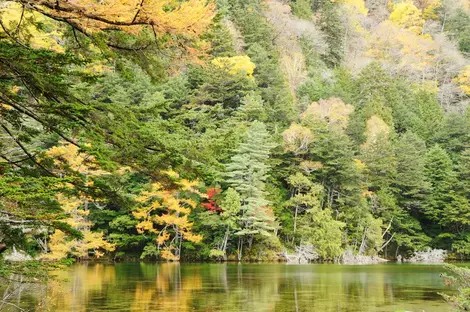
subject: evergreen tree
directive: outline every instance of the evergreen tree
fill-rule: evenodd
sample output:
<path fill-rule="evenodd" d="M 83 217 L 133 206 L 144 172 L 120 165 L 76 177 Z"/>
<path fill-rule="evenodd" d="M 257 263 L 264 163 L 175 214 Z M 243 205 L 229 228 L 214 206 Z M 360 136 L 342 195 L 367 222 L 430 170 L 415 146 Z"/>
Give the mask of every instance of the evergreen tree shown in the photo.
<path fill-rule="evenodd" d="M 211 54 L 216 57 L 228 57 L 236 55 L 235 48 L 233 39 L 231 34 L 227 26 L 221 21 L 216 23 L 215 23 L 209 33 L 209 36 L 211 40 Z"/>
<path fill-rule="evenodd" d="M 392 144 L 385 133 L 379 133 L 376 139 L 369 143 L 365 144 L 361 150 L 361 159 L 366 166 L 365 174 L 366 178 L 366 182 L 370 191 L 375 191 L 389 188 L 391 182 L 394 178 L 396 174 L 396 159 Z"/>
<path fill-rule="evenodd" d="M 273 228 L 273 217 L 269 214 L 267 205 L 270 203 L 266 200 L 265 183 L 269 167 L 266 162 L 269 158 L 270 150 L 275 146 L 269 140 L 269 133 L 262 122 L 255 121 L 249 128 L 244 142 L 240 144 L 230 162 L 226 168 L 226 183 L 240 194 L 241 204 L 240 230 L 236 234 L 240 236 L 239 248 L 239 259 L 241 259 L 243 244 L 242 238 L 246 236 L 249 238 L 249 248 L 251 246 L 254 235 L 258 234 L 269 236 Z"/>
<path fill-rule="evenodd" d="M 397 172 L 395 178 L 392 183 L 394 189 L 397 197 L 398 204 L 401 208 L 412 212 L 416 215 L 421 210 L 425 196 L 429 186 L 425 176 L 425 165 L 424 156 L 426 151 L 426 147 L 424 141 L 420 139 L 417 135 L 412 132 L 405 132 L 397 141 L 395 145 L 395 149 L 397 161 Z"/>
<path fill-rule="evenodd" d="M 425 215 L 432 221 L 438 222 L 443 216 L 443 212 L 451 206 L 453 201 L 453 186 L 455 185 L 456 181 L 452 166 L 452 162 L 447 152 L 438 145 L 434 145 L 425 155 L 425 171 L 426 179 L 431 186 L 430 195 L 428 196 L 424 210 Z"/>
<path fill-rule="evenodd" d="M 307 210 L 305 215 L 303 215 L 299 221 L 299 231 L 302 245 L 311 245 L 315 246 L 315 250 L 322 259 L 328 259 L 332 260 L 342 255 L 343 251 L 342 244 L 343 229 L 346 225 L 342 222 L 338 221 L 333 218 L 331 211 L 327 209 L 322 210 L 317 207 Z"/>
<path fill-rule="evenodd" d="M 325 63 L 331 67 L 338 66 L 343 58 L 344 52 L 343 46 L 344 44 L 344 27 L 340 19 L 339 15 L 334 6 L 331 2 L 327 1 L 327 2 L 321 4 L 320 15 L 317 24 L 321 30 L 326 34 L 326 40 L 328 44 L 328 52 L 324 58 Z"/>
<path fill-rule="evenodd" d="M 308 177 L 300 173 L 298 173 L 288 177 L 287 181 L 291 188 L 291 197 L 286 203 L 287 206 L 293 208 L 294 219 L 293 222 L 293 229 L 292 233 L 295 239 L 297 227 L 297 220 L 300 214 L 307 210 L 314 208 L 317 210 L 320 208 L 321 204 L 319 198 L 323 190 L 322 186 L 311 182 Z"/>

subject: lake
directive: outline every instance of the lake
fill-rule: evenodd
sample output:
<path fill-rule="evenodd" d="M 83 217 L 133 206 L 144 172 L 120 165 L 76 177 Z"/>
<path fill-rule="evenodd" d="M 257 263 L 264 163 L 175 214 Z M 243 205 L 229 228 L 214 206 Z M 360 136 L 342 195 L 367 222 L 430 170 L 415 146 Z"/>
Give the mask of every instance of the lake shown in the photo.
<path fill-rule="evenodd" d="M 23 292 L 20 305 L 31 309 L 37 306 L 41 295 L 47 294 L 46 304 L 51 311 L 245 311 L 253 312 L 266 311 L 389 311 L 402 310 L 434 312 L 452 311 L 437 293 L 442 292 L 452 292 L 444 284 L 439 275 L 443 270 L 441 265 L 388 264 L 359 266 L 324 264 L 300 265 L 272 264 L 190 264 L 164 263 L 159 264 L 139 263 L 89 263 L 72 265 L 68 270 L 58 273 L 59 277 L 69 280 L 62 285 L 52 284 L 45 289 Z"/>

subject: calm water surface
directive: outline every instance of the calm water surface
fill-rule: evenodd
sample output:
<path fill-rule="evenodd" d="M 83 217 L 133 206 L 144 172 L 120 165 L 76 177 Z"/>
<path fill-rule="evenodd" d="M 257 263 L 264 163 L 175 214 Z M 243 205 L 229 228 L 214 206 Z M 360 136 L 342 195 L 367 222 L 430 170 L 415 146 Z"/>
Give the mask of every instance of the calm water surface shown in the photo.
<path fill-rule="evenodd" d="M 56 311 L 213 311 L 320 311 L 389 311 L 402 310 L 434 312 L 444 312 L 451 311 L 436 292 L 449 292 L 439 275 L 442 270 L 442 265 L 417 265 L 391 264 L 362 266 L 328 265 L 242 264 L 175 264 L 121 263 L 117 264 L 92 263 L 74 265 L 66 272 L 61 272 L 59 276 L 69 281 L 60 287 L 51 284 L 46 292 L 51 310 Z M 37 295 L 31 293 L 22 298 L 22 302 L 32 309 L 37 303 Z"/>

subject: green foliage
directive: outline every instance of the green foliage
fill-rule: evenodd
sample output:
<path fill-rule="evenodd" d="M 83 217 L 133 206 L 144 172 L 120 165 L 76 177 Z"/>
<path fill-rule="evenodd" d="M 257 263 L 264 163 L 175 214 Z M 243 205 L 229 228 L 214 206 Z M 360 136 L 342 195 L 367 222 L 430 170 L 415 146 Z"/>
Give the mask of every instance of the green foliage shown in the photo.
<path fill-rule="evenodd" d="M 446 284 L 451 286 L 459 292 L 455 295 L 450 296 L 450 295 L 441 294 L 448 303 L 457 311 L 468 311 L 470 308 L 470 269 L 463 267 L 459 267 L 451 264 L 447 264 L 443 267 L 453 275 L 442 274 Z"/>
<path fill-rule="evenodd" d="M 240 229 L 236 234 L 242 236 L 260 234 L 268 236 L 273 228 L 272 224 L 273 218 L 268 214 L 267 209 L 268 201 L 266 200 L 265 183 L 269 169 L 267 162 L 271 149 L 275 146 L 268 139 L 269 134 L 265 126 L 262 122 L 254 121 L 248 130 L 245 141 L 239 146 L 227 167 L 226 179 L 226 183 L 234 189 L 240 194 L 241 206 L 242 214 L 239 220 L 240 224 Z"/>
<path fill-rule="evenodd" d="M 456 182 L 452 167 L 452 162 L 448 154 L 438 145 L 434 145 L 427 153 L 425 157 L 425 173 L 427 181 L 430 183 L 431 187 L 429 199 L 425 208 L 425 213 L 430 220 L 437 221 L 441 219 L 444 211 L 448 206 L 452 204 L 452 187 Z"/>
<path fill-rule="evenodd" d="M 343 222 L 337 221 L 332 217 L 331 211 L 327 210 L 319 210 L 314 208 L 308 210 L 304 216 L 299 220 L 299 231 L 302 243 L 315 246 L 315 249 L 319 254 L 322 259 L 333 259 L 342 255 L 343 251 L 342 244 L 342 230 L 345 225 Z"/>
<path fill-rule="evenodd" d="M 274 36 L 271 28 L 263 17 L 259 1 L 255 0 L 244 1 L 238 0 L 233 1 L 231 13 L 236 23 L 239 27 L 244 37 L 247 48 L 246 53 L 256 65 L 254 76 L 262 97 L 265 102 L 266 113 L 270 122 L 281 122 L 285 123 L 293 118 L 294 109 L 292 104 L 293 100 L 283 74 L 280 69 L 279 62 L 279 56 L 273 44 Z"/>
<path fill-rule="evenodd" d="M 317 22 L 318 27 L 319 26 L 320 30 L 324 32 L 326 36 L 326 41 L 328 44 L 328 51 L 324 58 L 325 63 L 330 67 L 334 67 L 338 66 L 343 58 L 344 33 L 345 33 L 343 24 L 340 19 L 339 15 L 334 6 L 331 2 L 328 1 L 320 6 L 319 12 L 320 16 Z"/>
<path fill-rule="evenodd" d="M 90 220 L 87 230 L 104 233 L 104 239 L 116 245 L 116 251 L 107 255 L 116 259 L 141 254 L 144 259 L 161 259 L 154 242 L 159 233 L 137 234 L 135 214 L 138 204 L 134 199 L 150 182 L 171 191 L 180 186 L 166 173 L 169 169 L 179 173 L 182 179 L 197 181 L 197 196 L 187 197 L 192 208 L 186 220 L 203 243 L 181 243 L 185 260 L 214 260 L 275 258 L 278 251 L 301 244 L 314 245 L 323 260 L 338 259 L 346 249 L 360 255 L 405 256 L 426 247 L 443 247 L 461 258 L 470 256 L 470 110 L 462 115 L 468 97 L 458 89 L 455 79 L 467 61 L 432 29 L 436 21 L 426 23 L 423 36 L 421 10 L 408 3 L 397 4 L 389 18 L 402 29 L 397 38 L 404 41 L 409 30 L 427 44 L 424 61 L 413 54 L 414 44 L 391 50 L 386 61 L 372 55 L 370 39 L 386 23 L 376 3 L 367 2 L 373 14 L 358 20 L 348 12 L 349 1 L 305 0 L 290 1 L 293 17 L 284 11 L 285 29 L 298 44 L 291 51 L 281 44 L 283 35 L 274 31 L 267 10 L 286 10 L 287 4 L 271 5 L 258 0 L 219 0 L 212 25 L 196 31 L 196 40 L 191 32 L 194 22 L 182 32 L 158 33 L 159 24 L 138 34 L 112 29 L 97 29 L 88 34 L 61 27 L 27 18 L 23 25 L 45 30 L 56 36 L 58 49 L 48 50 L 32 44 L 40 40 L 25 28 L 9 34 L 0 29 L 0 243 L 38 255 L 48 246 L 49 234 L 59 229 L 76 239 L 82 234 L 65 221 L 64 207 L 57 201 L 57 195 L 86 197 L 79 208 Z M 45 151 L 65 141 L 94 157 L 107 175 L 91 179 L 71 165 L 57 173 L 54 160 L 46 157 Z M 470 53 L 470 17 L 464 9 L 444 10 L 440 14 L 444 34 L 465 53 Z M 301 85 L 294 90 L 288 87 L 285 70 L 297 71 Z M 291 68 L 284 68 L 291 52 L 302 54 Z M 210 185 L 221 191 L 212 198 L 204 198 Z M 26 224 L 28 231 L 21 231 L 17 224 Z M 214 210 L 205 209 L 209 200 Z"/>
<path fill-rule="evenodd" d="M 155 259 L 159 258 L 160 254 L 160 251 L 158 250 L 156 245 L 152 243 L 148 244 L 144 247 L 140 257 L 140 259 Z"/>
<path fill-rule="evenodd" d="M 295 0 L 297 1 L 292 1 L 291 5 L 292 11 L 293 14 L 301 18 L 308 19 L 312 18 L 312 5 L 311 0 Z"/>
<path fill-rule="evenodd" d="M 451 35 L 458 44 L 459 48 L 462 52 L 469 53 L 470 51 L 470 17 L 463 9 L 459 8 L 446 22 L 445 27 L 446 31 Z"/>
<path fill-rule="evenodd" d="M 229 30 L 223 22 L 219 22 L 214 24 L 211 30 L 208 35 L 211 42 L 212 43 L 211 48 L 211 54 L 216 57 L 229 57 L 235 55 L 235 48 L 233 39 L 231 34 Z"/>
<path fill-rule="evenodd" d="M 429 186 L 425 176 L 425 168 L 424 155 L 426 151 L 426 147 L 424 142 L 417 135 L 412 132 L 405 132 L 397 141 L 395 147 L 397 162 L 397 171 L 396 176 L 392 183 L 396 189 L 398 204 L 405 209 L 416 213 L 422 208 L 426 193 L 428 192 Z"/>
<path fill-rule="evenodd" d="M 196 94 L 195 100 L 198 104 L 211 105 L 221 104 L 223 108 L 229 108 L 236 109 L 241 106 L 242 100 L 247 93 L 255 89 L 255 85 L 252 79 L 251 79 L 243 72 L 239 72 L 235 74 L 229 73 L 227 69 L 214 66 L 208 71 L 205 83 L 201 86 Z"/>

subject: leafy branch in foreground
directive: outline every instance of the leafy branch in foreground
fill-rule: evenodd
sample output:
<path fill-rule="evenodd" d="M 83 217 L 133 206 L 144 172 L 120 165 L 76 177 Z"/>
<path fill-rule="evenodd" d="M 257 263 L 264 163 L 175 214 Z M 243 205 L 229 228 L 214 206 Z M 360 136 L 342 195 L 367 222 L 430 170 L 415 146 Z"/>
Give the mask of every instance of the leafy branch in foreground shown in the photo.
<path fill-rule="evenodd" d="M 453 275 L 448 275 L 444 273 L 440 275 L 444 278 L 444 280 L 446 285 L 454 287 L 458 290 L 457 294 L 450 296 L 452 295 L 441 294 L 448 303 L 455 308 L 456 311 L 470 311 L 470 268 L 460 267 L 451 264 L 447 264 L 443 267 L 448 270 Z"/>

